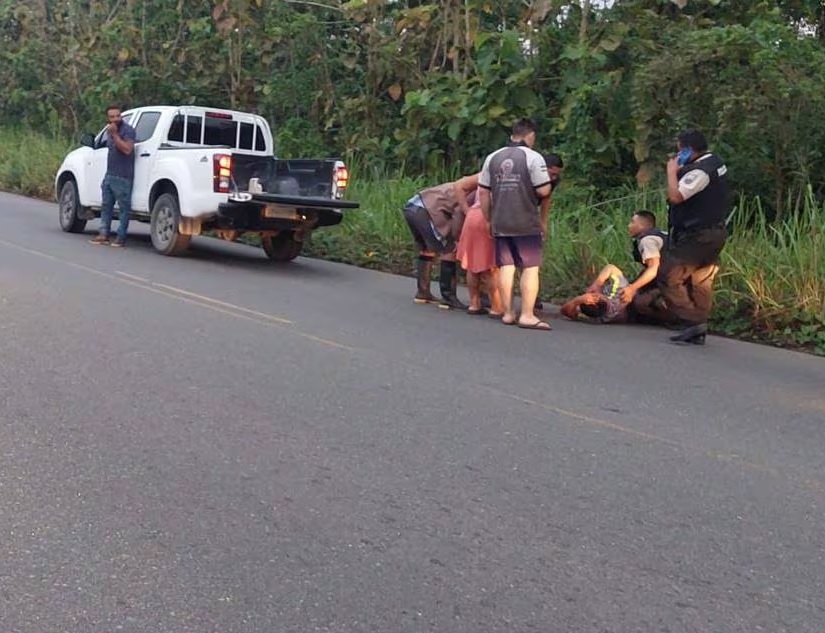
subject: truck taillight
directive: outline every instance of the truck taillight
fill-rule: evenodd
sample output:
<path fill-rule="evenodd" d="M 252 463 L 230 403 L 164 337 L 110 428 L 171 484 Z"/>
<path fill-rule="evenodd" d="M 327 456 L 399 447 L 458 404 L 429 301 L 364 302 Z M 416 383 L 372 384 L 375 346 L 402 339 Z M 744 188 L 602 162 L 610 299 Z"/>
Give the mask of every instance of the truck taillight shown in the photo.
<path fill-rule="evenodd" d="M 231 178 L 232 159 L 231 155 L 221 154 L 217 154 L 213 156 L 213 191 L 220 193 L 226 193 L 230 192 Z"/>
<path fill-rule="evenodd" d="M 348 169 L 344 166 L 340 166 L 336 168 L 334 177 L 336 188 L 341 191 L 345 190 L 347 188 L 349 177 Z"/>

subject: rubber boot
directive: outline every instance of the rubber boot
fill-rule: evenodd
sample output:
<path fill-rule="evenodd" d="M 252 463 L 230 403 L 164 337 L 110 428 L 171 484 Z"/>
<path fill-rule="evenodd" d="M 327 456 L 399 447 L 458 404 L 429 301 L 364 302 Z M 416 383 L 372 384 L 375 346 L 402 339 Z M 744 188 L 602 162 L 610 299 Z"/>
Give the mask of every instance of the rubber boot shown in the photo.
<path fill-rule="evenodd" d="M 456 295 L 457 285 L 457 266 L 456 262 L 446 261 L 442 261 L 440 268 L 440 290 L 442 298 L 439 307 L 443 309 L 457 309 L 466 310 L 467 306 L 460 302 Z"/>
<path fill-rule="evenodd" d="M 437 299 L 432 294 L 430 289 L 432 264 L 432 257 L 426 256 L 420 256 L 416 262 L 417 292 L 414 299 L 415 303 L 419 304 L 436 303 Z"/>

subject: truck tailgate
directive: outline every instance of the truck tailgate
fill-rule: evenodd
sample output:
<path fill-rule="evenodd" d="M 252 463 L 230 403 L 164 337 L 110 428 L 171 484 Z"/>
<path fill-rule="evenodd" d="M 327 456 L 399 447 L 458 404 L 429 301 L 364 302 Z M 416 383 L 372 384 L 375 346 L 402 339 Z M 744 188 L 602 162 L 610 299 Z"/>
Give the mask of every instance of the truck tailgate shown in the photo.
<path fill-rule="evenodd" d="M 320 197 L 308 196 L 300 196 L 266 193 L 257 193 L 251 194 L 253 201 L 265 204 L 287 208 L 316 209 L 355 209 L 359 208 L 359 202 Z"/>

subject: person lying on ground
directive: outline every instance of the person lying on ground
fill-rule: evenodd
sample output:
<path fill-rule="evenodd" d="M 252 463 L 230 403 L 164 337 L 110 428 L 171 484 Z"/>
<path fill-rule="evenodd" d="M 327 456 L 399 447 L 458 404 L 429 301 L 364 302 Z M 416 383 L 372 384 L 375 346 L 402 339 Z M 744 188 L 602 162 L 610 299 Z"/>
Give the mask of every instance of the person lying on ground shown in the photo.
<path fill-rule="evenodd" d="M 634 213 L 628 226 L 628 233 L 632 239 L 632 255 L 635 261 L 643 265 L 643 269 L 633 282 L 628 282 L 623 272 L 614 265 L 606 266 L 584 294 L 566 303 L 562 308 L 562 315 L 577 321 L 580 314 L 604 323 L 635 321 L 656 322 L 666 322 L 669 315 L 656 282 L 667 234 L 658 228 L 655 215 L 651 211 L 639 210 Z"/>
<path fill-rule="evenodd" d="M 561 314 L 571 320 L 579 320 L 583 317 L 587 320 L 603 323 L 623 323 L 628 321 L 628 306 L 621 301 L 620 292 L 627 287 L 629 283 L 621 270 L 613 264 L 607 264 L 584 293 L 565 303 L 561 308 Z"/>

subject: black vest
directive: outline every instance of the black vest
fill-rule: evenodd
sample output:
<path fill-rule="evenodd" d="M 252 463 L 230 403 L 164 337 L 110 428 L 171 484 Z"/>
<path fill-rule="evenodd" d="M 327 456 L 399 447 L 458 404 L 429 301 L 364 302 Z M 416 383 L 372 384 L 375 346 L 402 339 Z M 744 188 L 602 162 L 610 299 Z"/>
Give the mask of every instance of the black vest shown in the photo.
<path fill-rule="evenodd" d="M 705 154 L 703 160 L 698 160 L 681 167 L 677 174 L 677 178 L 681 180 L 684 175 L 693 170 L 700 170 L 709 176 L 710 181 L 706 188 L 680 204 L 671 205 L 669 211 L 669 226 L 671 235 L 678 232 L 690 231 L 704 228 L 724 225 L 731 206 L 727 176 L 727 168 L 720 158 L 712 154 Z"/>
<path fill-rule="evenodd" d="M 643 262 L 639 245 L 642 239 L 651 235 L 660 237 L 663 241 L 663 245 L 662 249 L 664 252 L 668 239 L 668 234 L 660 229 L 654 227 L 643 232 L 633 239 L 632 254 L 634 260 L 639 263 L 643 263 Z"/>

